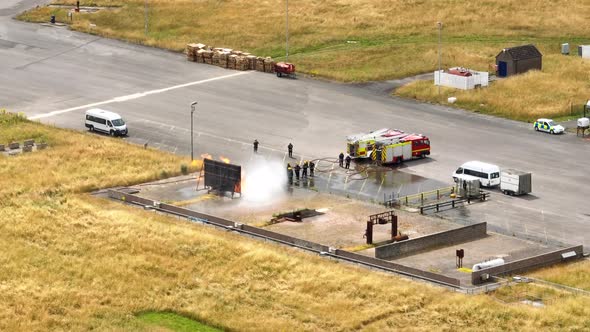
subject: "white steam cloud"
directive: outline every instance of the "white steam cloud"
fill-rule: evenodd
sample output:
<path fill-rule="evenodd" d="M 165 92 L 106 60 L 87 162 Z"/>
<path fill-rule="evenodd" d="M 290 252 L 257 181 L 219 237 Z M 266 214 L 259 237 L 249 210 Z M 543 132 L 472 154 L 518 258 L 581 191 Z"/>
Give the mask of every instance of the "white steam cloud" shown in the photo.
<path fill-rule="evenodd" d="M 283 198 L 286 193 L 286 185 L 288 180 L 286 167 L 281 161 L 275 160 L 267 160 L 261 157 L 257 157 L 248 163 L 244 169 L 245 176 L 243 180 L 242 191 L 244 201 L 260 204 L 271 204 Z"/>

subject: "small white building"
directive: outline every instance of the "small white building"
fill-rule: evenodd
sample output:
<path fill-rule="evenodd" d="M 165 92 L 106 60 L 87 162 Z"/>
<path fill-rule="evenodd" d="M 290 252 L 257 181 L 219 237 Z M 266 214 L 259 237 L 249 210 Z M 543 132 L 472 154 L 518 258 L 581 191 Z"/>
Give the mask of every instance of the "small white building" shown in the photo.
<path fill-rule="evenodd" d="M 590 58 L 590 45 L 579 45 L 578 48 L 578 55 L 582 57 L 583 58 Z"/>
<path fill-rule="evenodd" d="M 455 68 L 450 68 L 446 71 L 443 70 L 434 72 L 434 84 L 437 85 L 445 86 L 464 90 L 473 89 L 477 87 L 489 86 L 489 76 L 488 72 L 481 72 L 459 67 L 453 67 Z"/>

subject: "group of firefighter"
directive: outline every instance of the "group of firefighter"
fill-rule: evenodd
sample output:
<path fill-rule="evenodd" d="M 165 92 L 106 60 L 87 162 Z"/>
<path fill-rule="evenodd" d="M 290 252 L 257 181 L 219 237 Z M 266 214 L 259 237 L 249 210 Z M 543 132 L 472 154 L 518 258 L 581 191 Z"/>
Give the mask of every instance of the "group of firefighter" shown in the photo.
<path fill-rule="evenodd" d="M 314 178 L 315 163 L 312 161 L 304 161 L 303 165 L 296 164 L 293 168 L 288 162 L 287 167 L 287 174 L 289 179 L 289 183 L 292 184 L 294 175 L 298 182 L 301 178 L 308 178 L 308 168 L 309 170 L 309 176 Z"/>
<path fill-rule="evenodd" d="M 293 184 L 293 180 L 294 176 L 297 181 L 301 178 L 308 178 L 308 169 L 309 171 L 309 177 L 314 177 L 315 163 L 311 161 L 306 160 L 301 167 L 298 162 L 293 168 L 289 162 L 287 165 L 287 173 L 289 181 L 289 184 Z M 342 151 L 338 157 L 339 166 L 348 169 L 350 168 L 351 158 L 348 154 L 345 159 L 345 157 Z M 293 158 L 293 144 L 289 143 L 287 147 L 288 149 L 288 154 L 289 158 Z M 254 153 L 258 153 L 258 147 L 259 143 L 258 140 L 254 140 L 253 147 Z"/>

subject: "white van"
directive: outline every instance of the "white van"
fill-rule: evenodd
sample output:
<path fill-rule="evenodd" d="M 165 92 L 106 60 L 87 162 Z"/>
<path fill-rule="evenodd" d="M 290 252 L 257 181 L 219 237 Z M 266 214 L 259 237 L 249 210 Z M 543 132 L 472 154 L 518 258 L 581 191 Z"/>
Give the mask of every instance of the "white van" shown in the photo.
<path fill-rule="evenodd" d="M 456 183 L 460 179 L 479 179 L 481 185 L 487 187 L 491 187 L 496 186 L 500 184 L 500 169 L 498 166 L 478 161 L 471 161 L 465 163 L 458 168 L 453 175 L 453 178 Z"/>
<path fill-rule="evenodd" d="M 96 109 L 90 109 L 86 111 L 86 115 L 85 126 L 91 131 L 98 131 L 106 133 L 112 136 L 124 136 L 128 134 L 128 130 L 126 125 L 124 121 L 121 116 L 113 112 L 94 108 Z"/>

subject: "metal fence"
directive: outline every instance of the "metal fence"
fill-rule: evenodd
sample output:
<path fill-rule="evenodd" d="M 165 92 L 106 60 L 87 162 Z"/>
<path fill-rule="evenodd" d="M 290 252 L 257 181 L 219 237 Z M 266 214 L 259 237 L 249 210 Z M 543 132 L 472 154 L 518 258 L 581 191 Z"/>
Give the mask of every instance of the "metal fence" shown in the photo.
<path fill-rule="evenodd" d="M 385 197 L 384 201 L 384 205 L 391 207 L 396 204 L 400 205 L 416 207 L 422 206 L 426 203 L 433 201 L 437 201 L 446 198 L 450 198 L 450 194 L 455 193 L 455 188 L 452 186 L 448 187 L 440 188 L 439 189 L 423 192 L 416 194 L 398 197 Z"/>

